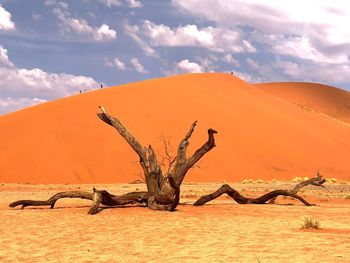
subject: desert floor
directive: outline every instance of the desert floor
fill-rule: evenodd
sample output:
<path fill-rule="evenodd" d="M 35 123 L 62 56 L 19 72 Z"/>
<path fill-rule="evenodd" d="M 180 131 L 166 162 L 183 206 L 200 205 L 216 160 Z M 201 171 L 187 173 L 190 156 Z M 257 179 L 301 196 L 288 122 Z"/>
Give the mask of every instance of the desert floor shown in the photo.
<path fill-rule="evenodd" d="M 185 183 L 182 187 L 182 203 L 175 212 L 159 212 L 140 207 L 104 209 L 98 214 L 93 216 L 87 215 L 91 201 L 73 199 L 59 200 L 54 210 L 43 207 L 38 208 L 12 209 L 8 207 L 9 203 L 19 199 L 46 199 L 58 191 L 71 190 L 84 190 L 91 191 L 93 185 L 41 185 L 19 184 L 0 184 L 0 262 L 350 262 L 350 184 L 326 184 L 326 189 L 309 186 L 299 192 L 304 198 L 318 204 L 313 207 L 308 207 L 288 198 L 278 197 L 277 204 L 259 205 L 240 205 L 224 196 L 201 207 L 190 206 L 197 198 L 218 188 L 222 184 Z M 286 189 L 290 188 L 295 184 L 290 182 L 276 182 L 257 184 L 229 184 L 247 196 L 255 196 L 277 188 Z M 93 186 L 118 194 L 146 188 L 141 184 L 102 185 Z M 300 230 L 304 216 L 311 216 L 320 221 L 321 230 Z"/>

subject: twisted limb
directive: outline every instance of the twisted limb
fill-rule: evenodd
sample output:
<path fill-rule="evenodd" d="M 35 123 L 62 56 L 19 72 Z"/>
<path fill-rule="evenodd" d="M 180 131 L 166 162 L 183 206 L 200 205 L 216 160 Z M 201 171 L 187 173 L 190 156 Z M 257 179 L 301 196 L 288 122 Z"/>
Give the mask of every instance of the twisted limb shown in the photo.
<path fill-rule="evenodd" d="M 273 204 L 275 200 L 280 195 L 284 196 L 288 196 L 297 199 L 307 206 L 311 206 L 313 205 L 297 194 L 300 189 L 309 185 L 312 185 L 320 187 L 324 187 L 323 184 L 326 181 L 322 177 L 319 172 L 318 172 L 316 177 L 310 179 L 299 183 L 295 185 L 293 189 L 289 190 L 275 190 L 256 198 L 249 198 L 242 195 L 237 191 L 231 187 L 227 184 L 222 185 L 219 189 L 212 193 L 201 197 L 192 205 L 197 206 L 205 205 L 204 204 L 217 198 L 223 194 L 227 194 L 229 196 L 239 204 L 264 204 L 268 202 Z"/>

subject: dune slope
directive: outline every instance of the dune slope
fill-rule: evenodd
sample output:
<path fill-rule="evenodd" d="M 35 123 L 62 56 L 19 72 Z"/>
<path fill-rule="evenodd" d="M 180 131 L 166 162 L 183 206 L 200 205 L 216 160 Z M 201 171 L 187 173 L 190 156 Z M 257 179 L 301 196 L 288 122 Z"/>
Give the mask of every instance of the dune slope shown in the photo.
<path fill-rule="evenodd" d="M 350 92 L 333 87 L 325 85 L 313 83 L 293 82 L 277 82 L 275 83 L 269 83 L 255 84 L 255 86 L 272 95 L 291 102 L 296 105 L 305 110 L 312 111 L 327 115 L 331 117 L 350 124 Z"/>
<path fill-rule="evenodd" d="M 193 135 L 189 149 L 190 154 L 207 139 L 206 129 L 211 128 L 217 129 L 217 146 L 200 161 L 200 167 L 189 171 L 186 181 L 238 181 L 245 178 L 264 179 L 290 179 L 296 176 L 313 176 L 318 168 L 325 176 L 350 180 L 350 126 L 314 112 L 303 111 L 286 101 L 273 97 L 260 89 L 228 74 L 192 74 L 144 81 L 96 91 L 50 102 L 0 117 L 0 143 L 2 150 L 0 154 L 0 182 L 41 183 L 96 183 L 129 182 L 137 179 L 140 172 L 137 156 L 116 131 L 98 119 L 96 115 L 99 105 L 103 105 L 111 115 L 118 117 L 143 145 L 151 144 L 161 152 L 163 151 L 160 136 L 169 137 L 175 152 L 178 143 L 187 131 L 193 121 L 198 120 L 197 128 Z"/>

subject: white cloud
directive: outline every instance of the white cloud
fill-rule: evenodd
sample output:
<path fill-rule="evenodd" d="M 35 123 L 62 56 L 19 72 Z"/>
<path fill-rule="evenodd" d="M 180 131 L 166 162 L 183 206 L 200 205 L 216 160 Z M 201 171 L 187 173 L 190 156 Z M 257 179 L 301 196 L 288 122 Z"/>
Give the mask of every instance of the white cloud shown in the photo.
<path fill-rule="evenodd" d="M 142 6 L 141 2 L 137 0 L 101 0 L 99 1 L 105 4 L 109 7 L 116 6 L 126 6 L 130 8 L 141 8 Z"/>
<path fill-rule="evenodd" d="M 53 99 L 70 95 L 76 93 L 80 90 L 89 89 L 99 87 L 99 84 L 91 78 L 83 76 L 78 76 L 62 73 L 49 73 L 37 68 L 31 69 L 23 69 L 12 67 L 14 68 L 0 68 L 0 84 L 1 96 L 5 96 L 16 97 L 25 95 L 26 96 L 31 96 L 46 99 Z"/>
<path fill-rule="evenodd" d="M 345 41 L 349 41 L 350 28 L 344 26 L 350 23 L 350 3 L 346 0 L 322 1 L 290 1 L 268 0 L 263 1 L 257 0 L 219 0 L 215 1 L 209 0 L 172 0 L 174 5 L 188 12 L 217 22 L 221 24 L 232 25 L 249 25 L 263 32 L 278 34 L 290 33 L 298 35 L 302 33 L 325 34 L 328 40 L 332 40 L 336 42 L 341 40 Z"/>
<path fill-rule="evenodd" d="M 0 44 L 0 67 L 13 67 L 13 63 L 9 60 L 8 56 L 7 52 L 8 53 L 7 49 L 6 49 L 2 46 Z"/>
<path fill-rule="evenodd" d="M 264 82 L 281 81 L 285 80 L 274 66 L 269 63 L 261 63 L 248 57 L 246 60 L 247 65 L 249 65 L 250 69 L 250 73 L 254 72 L 254 77 L 249 77 L 249 83 L 250 82 Z"/>
<path fill-rule="evenodd" d="M 255 75 L 244 72 L 243 72 L 232 70 L 231 73 L 235 76 L 249 83 L 257 83 L 262 82 L 262 79 L 259 77 Z"/>
<path fill-rule="evenodd" d="M 123 4 L 124 3 L 120 0 L 101 0 L 99 1 L 105 4 L 109 7 L 116 6 L 122 6 Z"/>
<path fill-rule="evenodd" d="M 142 5 L 140 1 L 136 0 L 126 0 L 127 5 L 131 8 L 138 8 L 142 7 Z"/>
<path fill-rule="evenodd" d="M 277 68 L 281 69 L 284 74 L 290 78 L 297 81 L 301 80 L 306 81 L 331 84 L 334 83 L 343 84 L 350 83 L 350 65 L 334 64 L 330 65 L 326 64 L 320 64 L 306 63 L 300 64 L 286 60 L 282 60 L 278 59 L 273 65 L 276 69 Z"/>
<path fill-rule="evenodd" d="M 137 58 L 132 58 L 130 61 L 130 62 L 134 68 L 137 72 L 143 74 L 147 74 L 148 72 L 144 67 L 139 61 Z"/>
<path fill-rule="evenodd" d="M 50 4 L 55 6 L 52 11 L 55 16 L 57 17 L 60 22 L 61 32 L 65 35 L 69 34 L 74 36 L 75 34 L 97 41 L 105 41 L 112 40 L 117 38 L 117 32 L 113 29 L 110 28 L 108 24 L 103 24 L 99 27 L 90 26 L 88 22 L 84 19 L 80 18 L 73 18 L 68 10 L 68 5 L 63 5 L 63 6 L 59 3 L 54 2 L 50 2 Z"/>
<path fill-rule="evenodd" d="M 117 32 L 109 27 L 108 25 L 104 24 L 97 29 L 93 30 L 96 31 L 96 32 L 93 33 L 95 40 L 100 41 L 116 39 L 117 35 Z"/>
<path fill-rule="evenodd" d="M 200 28 L 196 25 L 190 24 L 173 28 L 167 26 L 162 24 L 156 24 L 150 21 L 144 20 L 142 25 L 142 29 L 135 33 L 141 34 L 149 39 L 152 46 L 195 46 L 202 47 L 219 52 L 255 52 L 255 48 L 248 41 L 244 39 L 241 31 L 237 29 L 233 30 L 226 28 L 222 28 L 208 27 Z"/>
<path fill-rule="evenodd" d="M 169 76 L 174 75 L 186 73 L 197 73 L 210 72 L 214 72 L 218 67 L 216 63 L 218 60 L 217 56 L 212 55 L 208 55 L 208 56 L 204 58 L 200 57 L 195 59 L 195 61 L 190 61 L 190 59 L 184 59 L 180 61 L 176 62 L 174 62 L 172 68 L 170 69 L 161 69 L 161 71 L 165 76 Z"/>
<path fill-rule="evenodd" d="M 219 0 L 215 1 L 209 0 L 172 0 L 173 4 L 180 9 L 191 14 L 210 20 L 215 21 L 221 28 L 226 27 L 233 27 L 239 25 L 247 25 L 254 28 L 261 34 L 266 34 L 270 36 L 275 36 L 278 41 L 271 44 L 275 52 L 300 57 L 317 62 L 328 63 L 341 63 L 345 62 L 350 51 L 350 27 L 346 26 L 350 23 L 350 2 L 346 0 L 322 1 L 290 1 L 268 0 L 264 1 L 256 0 Z"/>
<path fill-rule="evenodd" d="M 290 61 L 283 61 L 278 59 L 274 64 L 273 62 L 274 67 L 282 69 L 283 73 L 288 76 L 293 78 L 294 79 L 298 79 L 302 77 L 302 73 L 301 69 L 298 64 Z"/>
<path fill-rule="evenodd" d="M 49 73 L 37 68 L 29 69 L 17 68 L 8 58 L 6 49 L 0 46 L 1 61 L 6 63 L 0 63 L 0 113 L 4 113 L 10 111 L 18 109 L 21 107 L 28 106 L 45 101 L 76 94 L 81 90 L 98 88 L 100 85 L 92 78 L 84 76 L 79 76 L 63 73 Z"/>
<path fill-rule="evenodd" d="M 153 45 L 174 46 L 193 46 L 197 44 L 199 45 L 206 46 L 213 45 L 213 36 L 211 33 L 204 31 L 198 29 L 196 25 L 191 25 L 181 26 L 177 28 L 173 29 L 169 27 L 162 24 L 158 25 L 148 20 L 144 20 L 143 25 L 144 33 L 152 40 Z"/>
<path fill-rule="evenodd" d="M 33 106 L 42 103 L 46 102 L 46 100 L 36 98 L 30 99 L 32 98 L 1 98 L 0 96 L 0 114 L 14 111 L 19 110 L 23 108 Z"/>
<path fill-rule="evenodd" d="M 5 8 L 4 9 L 0 3 L 0 30 L 8 31 L 12 31 L 16 29 L 15 24 L 11 19 L 11 13 L 9 13 Z"/>
<path fill-rule="evenodd" d="M 56 4 L 56 1 L 54 0 L 45 0 L 44 3 L 45 5 L 50 6 Z"/>
<path fill-rule="evenodd" d="M 270 46 L 270 50 L 275 54 L 279 55 L 290 56 L 301 59 L 308 60 L 315 63 L 326 63 L 331 64 L 336 63 L 340 64 L 345 63 L 349 63 L 348 56 L 346 52 L 334 52 L 326 54 L 320 50 L 316 48 L 315 43 L 307 36 L 286 36 L 281 34 L 277 35 L 271 34 L 264 34 L 257 32 L 253 32 L 252 36 L 255 40 L 266 45 Z"/>
<path fill-rule="evenodd" d="M 193 62 L 191 62 L 187 59 L 184 59 L 176 64 L 176 68 L 179 72 L 186 73 L 202 73 L 203 71 L 203 67 L 197 63 Z"/>
<path fill-rule="evenodd" d="M 213 72 L 218 68 L 217 63 L 218 59 L 215 55 L 211 54 L 204 58 L 200 57 L 196 59 L 196 60 L 201 67 L 203 72 Z"/>
<path fill-rule="evenodd" d="M 249 65 L 254 69 L 259 69 L 260 67 L 259 63 L 258 63 L 252 59 L 251 58 L 247 58 L 246 61 L 248 65 Z"/>
<path fill-rule="evenodd" d="M 153 57 L 159 57 L 159 56 L 155 50 L 140 37 L 139 36 L 141 33 L 142 35 L 140 28 L 136 25 L 131 25 L 127 22 L 124 22 L 123 26 L 124 30 L 124 33 L 133 39 L 142 50 L 144 51 L 145 55 Z"/>
<path fill-rule="evenodd" d="M 223 61 L 227 63 L 238 67 L 240 65 L 238 60 L 235 59 L 232 55 L 233 54 L 228 54 L 224 56 Z"/>
<path fill-rule="evenodd" d="M 116 69 L 122 70 L 126 70 L 127 68 L 124 62 L 117 58 L 114 59 L 114 65 L 118 68 Z"/>
<path fill-rule="evenodd" d="M 350 63 L 349 59 L 350 49 L 350 27 L 346 26 L 350 23 L 350 1 L 344 0 L 324 1 L 326 0 L 315 1 L 243 0 L 172 0 L 173 4 L 181 11 L 215 23 L 217 28 L 225 29 L 248 26 L 250 30 L 244 29 L 242 38 L 247 40 L 259 47 L 259 53 L 267 55 L 265 59 L 257 61 L 246 59 L 246 63 L 255 74 L 255 78 L 250 74 L 240 71 L 236 74 L 249 82 L 288 80 L 322 82 L 330 84 L 345 84 L 350 82 Z M 230 57 L 224 56 L 224 62 L 230 61 Z"/>

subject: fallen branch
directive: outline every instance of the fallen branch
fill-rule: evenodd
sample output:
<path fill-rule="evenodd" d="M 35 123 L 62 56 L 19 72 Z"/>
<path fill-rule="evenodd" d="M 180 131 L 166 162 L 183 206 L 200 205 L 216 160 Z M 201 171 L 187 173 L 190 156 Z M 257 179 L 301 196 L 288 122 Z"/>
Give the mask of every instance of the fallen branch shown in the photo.
<path fill-rule="evenodd" d="M 288 196 L 297 199 L 307 206 L 315 205 L 310 203 L 296 193 L 300 190 L 300 189 L 308 185 L 312 185 L 322 187 L 324 187 L 323 184 L 326 180 L 321 178 L 323 177 L 318 172 L 316 177 L 309 179 L 309 180 L 298 183 L 293 189 L 289 190 L 275 190 L 256 198 L 251 198 L 245 197 L 238 192 L 227 184 L 222 185 L 219 189 L 212 193 L 208 195 L 203 196 L 196 201 L 193 205 L 198 206 L 204 205 L 204 204 L 217 198 L 223 194 L 226 194 L 236 201 L 237 203 L 242 204 L 264 204 L 268 202 L 273 203 L 276 198 L 281 195 L 284 196 Z"/>

